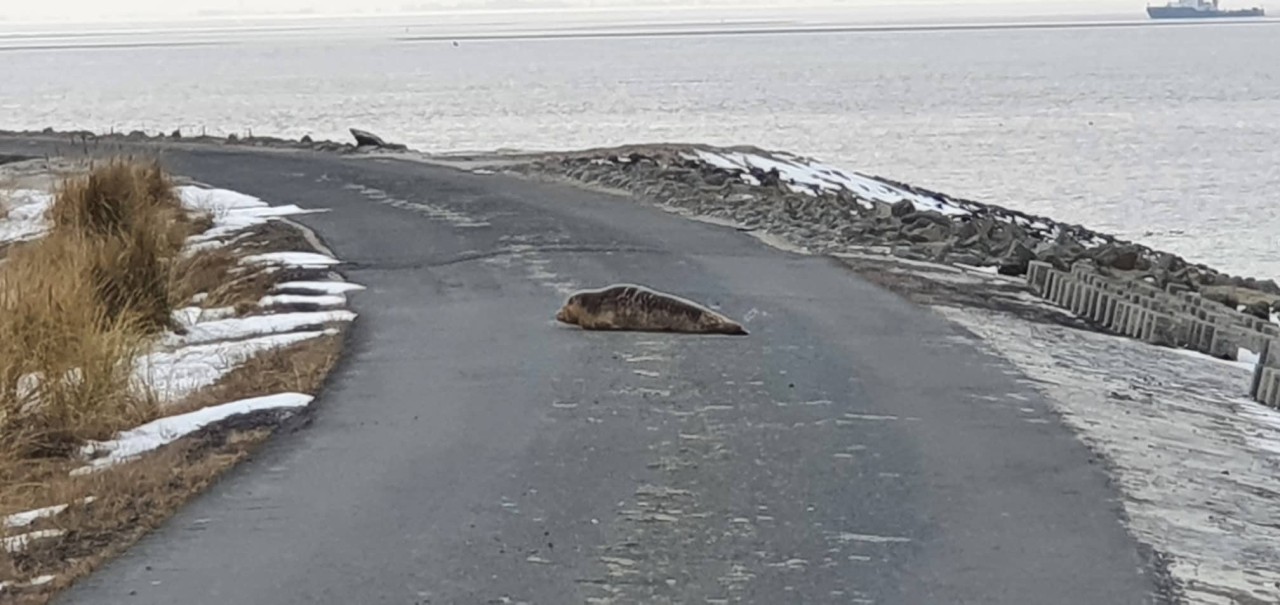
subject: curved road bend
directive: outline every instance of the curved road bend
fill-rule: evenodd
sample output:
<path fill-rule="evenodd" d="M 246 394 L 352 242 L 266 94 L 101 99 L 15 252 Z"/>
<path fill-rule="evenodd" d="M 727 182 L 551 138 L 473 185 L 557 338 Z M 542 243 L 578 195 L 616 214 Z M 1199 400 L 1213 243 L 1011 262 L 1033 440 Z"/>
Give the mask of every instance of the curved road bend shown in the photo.
<path fill-rule="evenodd" d="M 588 603 L 1134 604 L 1159 602 L 1150 556 L 1127 535 L 1106 474 L 1009 364 L 980 351 L 962 330 L 855 277 L 828 260 L 780 253 L 736 231 L 694 222 L 610 195 L 411 163 L 300 154 L 190 148 L 167 152 L 171 167 L 206 183 L 331 212 L 303 217 L 348 264 L 347 277 L 369 288 L 352 299 L 360 314 L 346 358 L 332 378 L 308 429 L 279 437 L 132 550 L 72 589 L 59 603 L 186 605 Z M 584 332 L 555 325 L 552 316 L 566 287 L 639 281 L 723 307 L 733 317 L 750 318 L 748 338 Z M 0 151 L 33 149 L 18 141 L 0 139 Z"/>

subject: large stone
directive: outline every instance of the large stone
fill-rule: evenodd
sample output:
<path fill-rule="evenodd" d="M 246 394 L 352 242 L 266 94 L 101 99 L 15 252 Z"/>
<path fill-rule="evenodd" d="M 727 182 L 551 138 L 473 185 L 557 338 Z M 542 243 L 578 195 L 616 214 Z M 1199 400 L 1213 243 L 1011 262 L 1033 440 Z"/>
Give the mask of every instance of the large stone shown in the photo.
<path fill-rule="evenodd" d="M 1201 291 L 1201 296 L 1206 299 L 1220 304 L 1234 310 L 1238 308 L 1240 304 L 1236 295 L 1229 290 L 1221 288 L 1209 288 Z"/>
<path fill-rule="evenodd" d="M 893 204 L 891 208 L 891 215 L 894 217 L 904 217 L 915 212 L 915 205 L 909 200 L 904 199 Z"/>
<path fill-rule="evenodd" d="M 974 220 L 966 220 L 958 224 L 955 234 L 958 241 L 966 241 L 978 234 L 978 228 Z"/>
<path fill-rule="evenodd" d="M 922 243 L 925 242 L 940 242 L 948 239 L 951 235 L 950 226 L 936 223 L 923 223 L 923 226 L 913 226 L 904 229 L 904 234 L 909 241 Z"/>
<path fill-rule="evenodd" d="M 978 248 L 985 252 L 993 248 L 991 237 L 995 227 L 995 221 L 989 217 L 974 218 L 962 225 L 958 238 L 957 247 L 966 248 Z"/>
<path fill-rule="evenodd" d="M 999 259 L 998 272 L 1003 275 L 1019 276 L 1027 273 L 1029 263 L 1036 260 L 1036 255 L 1034 251 L 1021 241 L 1015 241 L 1010 247 L 1008 251 Z"/>
<path fill-rule="evenodd" d="M 1155 268 L 1170 272 L 1177 272 L 1182 270 L 1187 267 L 1185 261 L 1178 256 L 1166 253 L 1160 253 L 1155 260 Z"/>
<path fill-rule="evenodd" d="M 947 261 L 949 253 L 952 249 L 951 242 L 941 241 L 920 244 L 914 247 L 917 250 L 931 261 L 941 263 Z"/>
<path fill-rule="evenodd" d="M 893 218 L 893 209 L 892 205 L 880 202 L 876 202 L 869 214 L 871 218 L 881 221 L 889 220 Z"/>
<path fill-rule="evenodd" d="M 767 171 L 761 169 L 753 166 L 748 170 L 754 178 L 760 182 L 761 186 L 779 188 L 782 184 L 781 174 L 775 167 Z"/>
<path fill-rule="evenodd" d="M 717 189 L 724 186 L 732 180 L 734 179 L 733 175 L 723 171 L 716 171 L 704 173 L 704 183 Z"/>
<path fill-rule="evenodd" d="M 900 217 L 901 221 L 904 225 L 920 226 L 931 223 L 946 226 L 949 231 L 952 227 L 952 221 L 945 215 L 936 211 L 929 210 L 925 211 L 914 212 Z"/>
<path fill-rule="evenodd" d="M 1271 311 L 1271 303 L 1270 302 L 1263 300 L 1251 303 L 1244 308 L 1244 313 L 1261 319 L 1268 320 L 1270 319 Z"/>
<path fill-rule="evenodd" d="M 1051 263 L 1060 270 L 1069 270 L 1073 263 L 1084 255 L 1085 251 L 1084 247 L 1074 241 L 1061 239 L 1057 241 L 1040 243 L 1034 251 L 1038 260 Z"/>
<path fill-rule="evenodd" d="M 1141 258 L 1141 252 L 1138 247 L 1130 245 L 1123 245 L 1106 244 L 1096 247 L 1088 253 L 1098 266 L 1116 269 L 1123 271 L 1132 271 L 1138 269 Z"/>
<path fill-rule="evenodd" d="M 955 264 L 963 264 L 971 266 L 985 266 L 989 264 L 990 259 L 970 252 L 957 252 L 953 250 L 947 252 L 946 261 Z"/>

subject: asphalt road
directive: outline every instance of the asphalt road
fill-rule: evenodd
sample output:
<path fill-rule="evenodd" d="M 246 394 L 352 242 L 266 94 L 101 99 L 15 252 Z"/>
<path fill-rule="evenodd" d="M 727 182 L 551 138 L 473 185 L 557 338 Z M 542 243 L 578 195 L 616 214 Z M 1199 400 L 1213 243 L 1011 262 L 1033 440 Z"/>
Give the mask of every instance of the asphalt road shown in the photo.
<path fill-rule="evenodd" d="M 622 197 L 405 162 L 290 153 L 188 149 L 166 153 L 171 168 L 202 181 L 284 203 L 332 210 L 303 218 L 344 261 L 346 277 L 369 288 L 352 299 L 359 314 L 350 348 L 304 430 L 281 436 L 134 548 L 66 593 L 58 603 L 186 605 L 588 603 L 1138 604 L 1159 602 L 1153 562 L 1124 530 L 1118 497 L 1101 465 L 1051 414 L 1046 403 L 1007 362 L 980 351 L 969 334 L 822 259 L 783 253 L 731 229 L 681 219 Z M 748 338 L 585 332 L 555 324 L 552 316 L 567 289 L 620 282 L 639 282 L 720 307 L 752 330 Z M 37 149 L 0 138 L 0 153 Z"/>

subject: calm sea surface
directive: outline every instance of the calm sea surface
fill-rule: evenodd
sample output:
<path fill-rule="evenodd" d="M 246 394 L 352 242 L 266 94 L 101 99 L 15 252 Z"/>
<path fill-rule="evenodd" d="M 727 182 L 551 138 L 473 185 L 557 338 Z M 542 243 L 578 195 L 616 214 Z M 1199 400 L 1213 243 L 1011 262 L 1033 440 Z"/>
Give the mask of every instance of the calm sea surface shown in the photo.
<path fill-rule="evenodd" d="M 362 127 L 424 150 L 563 149 L 623 143 L 672 141 L 757 145 L 813 155 L 838 165 L 1083 224 L 1175 252 L 1229 271 L 1280 278 L 1280 23 L 1028 29 L 869 31 L 827 33 L 471 39 L 466 34 L 528 32 L 528 22 L 493 22 L 469 29 L 440 19 L 305 23 L 274 29 L 225 27 L 194 31 L 76 32 L 0 29 L 0 129 L 41 127 L 229 133 L 346 138 L 346 127 Z M 561 21 L 537 23 L 543 33 L 574 34 L 598 26 Z M 694 26 L 721 30 L 795 25 L 762 20 Z M 626 28 L 633 34 L 660 26 L 636 22 Z M 691 26 L 667 22 L 664 32 Z"/>

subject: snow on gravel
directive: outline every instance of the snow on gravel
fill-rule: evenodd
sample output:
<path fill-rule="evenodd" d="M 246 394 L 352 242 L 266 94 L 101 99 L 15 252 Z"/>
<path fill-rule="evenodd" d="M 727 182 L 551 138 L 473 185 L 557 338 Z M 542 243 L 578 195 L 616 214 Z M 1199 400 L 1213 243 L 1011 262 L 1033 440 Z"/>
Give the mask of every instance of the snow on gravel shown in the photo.
<path fill-rule="evenodd" d="M 97 456 L 88 465 L 72 471 L 73 476 L 97 471 L 134 458 L 189 435 L 209 425 L 234 416 L 268 410 L 277 410 L 293 412 L 305 407 L 313 400 L 313 396 L 297 393 L 284 393 L 252 398 L 204 408 L 193 412 L 162 418 L 128 431 L 120 432 L 114 440 L 102 442 L 93 442 L 81 448 L 84 456 Z"/>
<path fill-rule="evenodd" d="M 914 193 L 872 177 L 834 167 L 818 162 L 783 153 L 773 153 L 768 156 L 741 152 L 697 150 L 695 159 L 723 169 L 747 171 L 754 167 L 764 171 L 775 170 L 794 192 L 813 193 L 815 188 L 832 192 L 844 190 L 862 199 L 891 204 L 908 199 L 919 211 L 932 210 L 949 216 L 966 215 L 973 213 L 954 200 L 936 198 Z"/>

